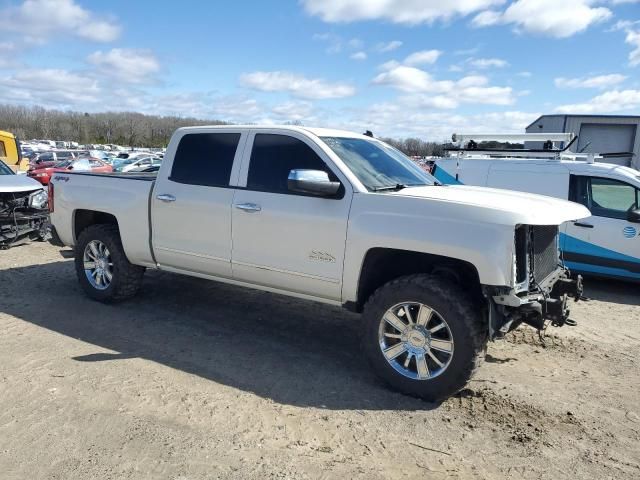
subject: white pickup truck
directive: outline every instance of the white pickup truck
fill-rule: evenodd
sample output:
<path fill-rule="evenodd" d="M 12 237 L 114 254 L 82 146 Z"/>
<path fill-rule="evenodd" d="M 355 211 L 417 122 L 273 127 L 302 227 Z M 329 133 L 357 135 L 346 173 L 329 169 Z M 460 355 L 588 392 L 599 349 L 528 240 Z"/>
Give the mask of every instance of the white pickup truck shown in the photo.
<path fill-rule="evenodd" d="M 157 176 L 61 172 L 53 176 L 49 192 L 54 243 L 76 247 L 75 266 L 81 286 L 92 299 L 105 302 L 124 300 L 139 291 L 146 267 L 190 275 L 338 305 L 363 313 L 363 350 L 376 374 L 397 390 L 435 402 L 463 389 L 484 357 L 487 342 L 525 323 L 543 329 L 546 319 L 560 326 L 568 321 L 567 296 L 580 297 L 580 281 L 570 280 L 558 256 L 558 225 L 590 215 L 582 205 L 542 196 L 468 186 L 443 186 L 397 150 L 373 138 L 343 131 L 294 127 L 223 126 L 181 128 L 173 136 Z"/>

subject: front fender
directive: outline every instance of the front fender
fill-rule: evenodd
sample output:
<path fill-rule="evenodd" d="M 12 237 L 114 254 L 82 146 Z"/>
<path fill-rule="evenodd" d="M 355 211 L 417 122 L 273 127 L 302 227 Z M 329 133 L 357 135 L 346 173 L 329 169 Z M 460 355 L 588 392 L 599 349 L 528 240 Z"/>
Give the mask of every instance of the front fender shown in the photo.
<path fill-rule="evenodd" d="M 456 204 L 446 205 L 436 202 L 384 195 L 355 195 L 349 219 L 343 280 L 343 302 L 357 301 L 357 289 L 363 262 L 368 251 L 373 248 L 388 248 L 437 255 L 467 262 L 476 267 L 481 285 L 512 286 L 513 279 L 514 227 L 482 221 L 475 221 L 472 214 L 473 208 L 464 211 Z"/>

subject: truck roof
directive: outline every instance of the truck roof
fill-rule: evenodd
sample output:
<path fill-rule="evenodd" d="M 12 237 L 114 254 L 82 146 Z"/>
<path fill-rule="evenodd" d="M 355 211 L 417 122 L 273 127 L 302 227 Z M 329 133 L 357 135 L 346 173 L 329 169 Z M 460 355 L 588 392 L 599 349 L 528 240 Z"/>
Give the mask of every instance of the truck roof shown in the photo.
<path fill-rule="evenodd" d="M 321 137 L 327 136 L 330 137 L 335 137 L 358 138 L 371 139 L 371 137 L 345 130 L 314 127 L 287 125 L 273 125 L 263 124 L 261 125 L 210 125 L 182 127 L 178 130 L 187 131 L 192 131 L 217 129 L 224 130 L 232 129 L 237 130 L 278 130 L 312 134 Z"/>

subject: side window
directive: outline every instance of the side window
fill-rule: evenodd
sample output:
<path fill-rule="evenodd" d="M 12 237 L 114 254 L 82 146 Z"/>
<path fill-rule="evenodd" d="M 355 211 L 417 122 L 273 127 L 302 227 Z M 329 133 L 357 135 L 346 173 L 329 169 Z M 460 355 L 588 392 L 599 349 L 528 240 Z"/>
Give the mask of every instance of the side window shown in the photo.
<path fill-rule="evenodd" d="M 590 179 L 591 187 L 591 211 L 593 215 L 612 218 L 626 219 L 628 210 L 637 209 L 638 203 L 637 192 L 636 188 L 628 184 L 614 180 L 594 177 Z"/>
<path fill-rule="evenodd" d="M 0 157 L 6 157 L 6 152 L 5 145 L 3 141 L 0 141 Z"/>
<path fill-rule="evenodd" d="M 225 187 L 229 185 L 230 177 L 234 159 L 241 135 L 240 133 L 196 133 L 184 135 L 179 143 L 172 168 L 170 180 L 180 183 L 195 185 Z"/>
<path fill-rule="evenodd" d="M 338 179 L 317 154 L 304 142 L 288 135 L 268 134 L 256 134 L 251 155 L 247 183 L 247 189 L 252 190 L 285 194 L 295 194 L 288 190 L 288 180 L 289 172 L 294 169 L 320 170 L 327 172 L 331 181 L 338 181 Z"/>

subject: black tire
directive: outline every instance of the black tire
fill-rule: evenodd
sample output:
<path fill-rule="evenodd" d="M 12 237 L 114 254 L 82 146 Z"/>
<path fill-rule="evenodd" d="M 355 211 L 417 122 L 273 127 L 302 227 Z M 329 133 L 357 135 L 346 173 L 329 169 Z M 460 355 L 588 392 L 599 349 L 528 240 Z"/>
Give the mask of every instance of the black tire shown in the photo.
<path fill-rule="evenodd" d="M 78 280 L 82 288 L 90 298 L 105 303 L 123 301 L 136 295 L 141 286 L 145 268 L 134 265 L 129 262 L 123 249 L 118 228 L 114 225 L 103 224 L 89 226 L 81 232 L 75 250 L 75 267 Z M 83 256 L 86 247 L 92 240 L 97 240 L 105 244 L 109 250 L 113 264 L 113 275 L 111 283 L 106 289 L 100 290 L 94 287 L 87 278 L 84 268 Z"/>
<path fill-rule="evenodd" d="M 363 316 L 365 321 L 362 347 L 374 372 L 391 388 L 408 395 L 418 397 L 431 402 L 436 402 L 446 399 L 463 389 L 484 360 L 488 335 L 487 327 L 480 310 L 458 286 L 444 279 L 429 275 L 419 274 L 404 277 L 394 280 L 381 287 L 370 297 L 365 306 Z M 403 375 L 391 366 L 382 352 L 379 337 L 380 325 L 387 310 L 403 302 L 417 302 L 428 306 L 435 310 L 448 325 L 454 346 L 449 365 L 438 376 L 424 380 L 413 379 Z"/>

